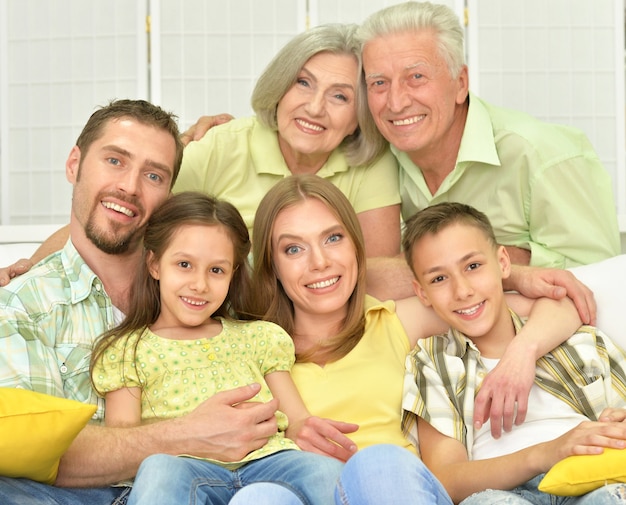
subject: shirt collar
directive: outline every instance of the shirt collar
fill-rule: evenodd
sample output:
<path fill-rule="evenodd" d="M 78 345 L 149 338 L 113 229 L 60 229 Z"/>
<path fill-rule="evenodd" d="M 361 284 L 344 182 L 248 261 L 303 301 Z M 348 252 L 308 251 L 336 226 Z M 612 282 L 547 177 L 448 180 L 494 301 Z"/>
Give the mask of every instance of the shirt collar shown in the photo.
<path fill-rule="evenodd" d="M 466 121 L 457 159 L 457 164 L 465 162 L 478 162 L 497 166 L 501 165 L 497 150 L 490 114 L 485 103 L 470 91 L 469 96 L 469 106 Z"/>
<path fill-rule="evenodd" d="M 267 174 L 280 175 L 286 177 L 292 174 L 287 166 L 279 146 L 277 132 L 262 124 L 256 119 L 251 136 L 250 148 L 253 161 L 257 174 Z M 342 148 L 334 149 L 329 158 L 316 174 L 321 177 L 326 178 L 330 177 L 337 173 L 347 171 L 349 167 L 346 163 Z"/>
<path fill-rule="evenodd" d="M 90 296 L 92 288 L 104 293 L 104 288 L 101 281 L 85 262 L 76 249 L 70 238 L 61 252 L 61 261 L 70 285 L 71 297 L 72 304 L 80 303 Z"/>

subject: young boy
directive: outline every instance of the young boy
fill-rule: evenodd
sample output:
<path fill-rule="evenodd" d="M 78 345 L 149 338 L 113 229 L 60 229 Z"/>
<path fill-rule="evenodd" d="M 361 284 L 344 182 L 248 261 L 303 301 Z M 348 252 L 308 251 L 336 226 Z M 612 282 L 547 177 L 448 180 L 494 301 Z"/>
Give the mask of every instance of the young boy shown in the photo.
<path fill-rule="evenodd" d="M 414 290 L 423 303 L 433 308 L 451 327 L 449 333 L 421 340 L 408 358 L 405 385 L 403 427 L 409 436 L 417 434 L 422 459 L 443 484 L 455 503 L 471 504 L 508 503 L 560 503 L 560 499 L 592 504 L 623 502 L 626 495 L 626 484 L 604 486 L 578 498 L 560 498 L 540 492 L 537 487 L 544 473 L 560 460 L 573 454 L 599 454 L 604 447 L 623 448 L 626 444 L 626 383 L 626 355 L 601 332 L 590 326 L 583 326 L 568 341 L 538 360 L 525 422 L 496 439 L 492 438 L 489 422 L 477 430 L 472 426 L 474 399 L 484 377 L 497 363 L 507 345 L 524 323 L 506 306 L 501 281 L 509 275 L 510 259 L 504 247 L 498 245 L 487 217 L 472 207 L 457 203 L 442 203 L 422 210 L 406 222 L 403 249 L 415 276 Z"/>

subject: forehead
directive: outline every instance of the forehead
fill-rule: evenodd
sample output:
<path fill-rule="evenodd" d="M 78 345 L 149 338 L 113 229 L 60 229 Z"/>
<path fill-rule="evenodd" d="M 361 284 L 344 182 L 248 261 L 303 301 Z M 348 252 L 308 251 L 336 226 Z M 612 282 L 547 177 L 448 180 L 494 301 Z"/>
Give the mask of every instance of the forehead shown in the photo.
<path fill-rule="evenodd" d="M 336 225 L 342 225 L 336 214 L 329 208 L 327 204 L 316 198 L 308 198 L 304 200 L 284 208 L 278 213 L 274 223 L 272 236 L 276 236 L 286 231 L 302 234 L 305 232 Z"/>
<path fill-rule="evenodd" d="M 329 52 L 322 52 L 313 56 L 303 65 L 303 69 L 313 73 L 318 80 L 325 80 L 333 82 L 350 84 L 355 86 L 357 78 L 357 61 L 355 56 L 350 54 L 345 53 L 337 54 Z"/>
<path fill-rule="evenodd" d="M 363 51 L 363 63 L 366 73 L 375 72 L 377 66 L 384 65 L 402 68 L 423 64 L 438 65 L 444 62 L 438 47 L 436 33 L 431 29 L 425 29 L 415 32 L 402 32 L 380 36 L 368 41 L 365 45 Z"/>
<path fill-rule="evenodd" d="M 164 129 L 143 123 L 133 118 L 127 117 L 110 119 L 104 124 L 99 137 L 93 141 L 92 146 L 97 149 L 103 149 L 109 146 L 113 146 L 139 158 L 145 158 L 173 170 L 176 154 L 176 143 L 171 133 Z"/>

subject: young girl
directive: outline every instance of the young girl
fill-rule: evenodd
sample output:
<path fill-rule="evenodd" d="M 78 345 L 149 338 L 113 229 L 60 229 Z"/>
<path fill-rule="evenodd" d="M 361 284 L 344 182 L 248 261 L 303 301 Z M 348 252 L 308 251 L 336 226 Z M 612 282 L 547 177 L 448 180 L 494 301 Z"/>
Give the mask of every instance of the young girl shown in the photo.
<path fill-rule="evenodd" d="M 92 378 L 95 388 L 106 400 L 105 423 L 109 426 L 129 426 L 188 414 L 215 392 L 248 384 L 262 384 L 256 400 L 266 402 L 278 396 L 282 412 L 277 411 L 278 431 L 265 445 L 235 463 L 165 455 L 150 456 L 140 466 L 128 504 L 187 503 L 191 496 L 196 503 L 227 504 L 239 488 L 253 482 L 277 482 L 298 494 L 305 504 L 331 503 L 334 485 L 342 465 L 331 458 L 300 451 L 295 443 L 284 436 L 288 421 L 302 420 L 309 415 L 291 379 L 289 371 L 294 362 L 294 348 L 290 336 L 276 324 L 262 321 L 239 321 L 232 318 L 241 307 L 243 293 L 248 287 L 249 268 L 247 262 L 250 243 L 246 225 L 234 206 L 201 193 L 185 192 L 171 197 L 153 214 L 147 226 L 144 241 L 144 267 L 137 274 L 132 293 L 129 313 L 121 325 L 104 334 L 97 344 L 92 357 Z"/>

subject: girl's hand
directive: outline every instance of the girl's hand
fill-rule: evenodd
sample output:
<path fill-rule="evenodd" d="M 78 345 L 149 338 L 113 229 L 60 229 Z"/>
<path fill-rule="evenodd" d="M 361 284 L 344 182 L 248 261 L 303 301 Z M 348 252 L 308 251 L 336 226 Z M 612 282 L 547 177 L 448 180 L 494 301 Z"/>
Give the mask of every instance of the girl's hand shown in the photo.
<path fill-rule="evenodd" d="M 327 456 L 333 457 L 341 461 L 347 461 L 358 449 L 352 440 L 344 434 L 354 432 L 358 430 L 358 425 L 354 424 L 311 416 L 307 418 L 290 423 L 286 433 L 287 437 L 295 441 L 298 446 L 303 450 Z"/>

